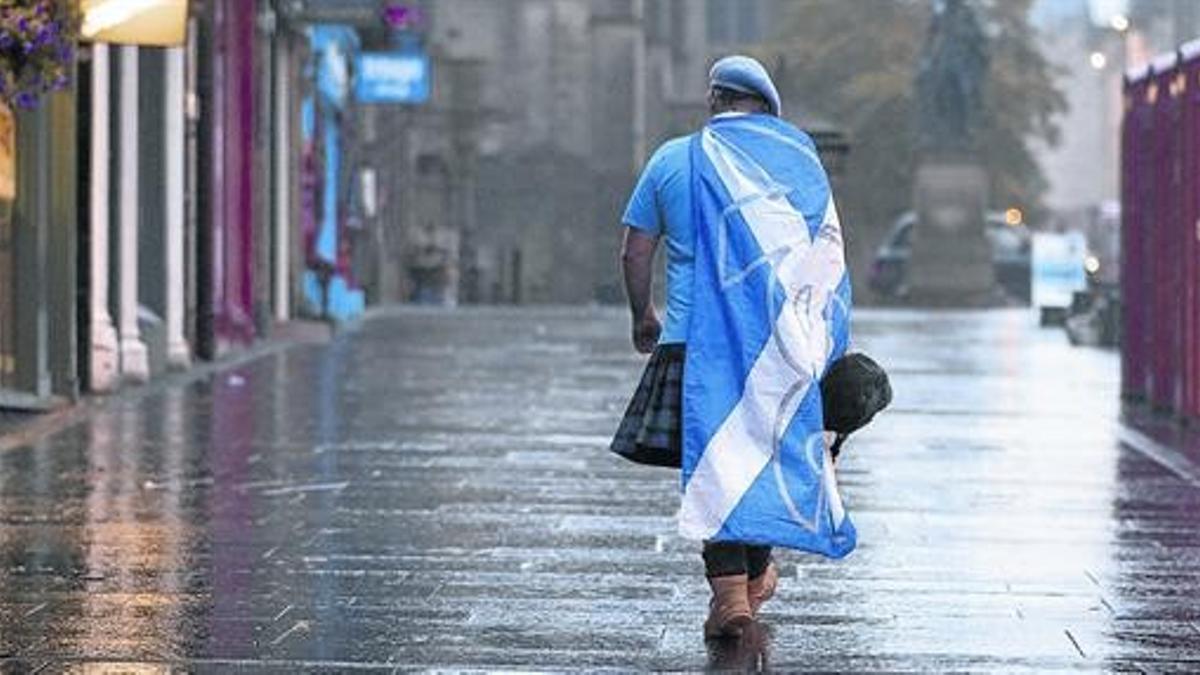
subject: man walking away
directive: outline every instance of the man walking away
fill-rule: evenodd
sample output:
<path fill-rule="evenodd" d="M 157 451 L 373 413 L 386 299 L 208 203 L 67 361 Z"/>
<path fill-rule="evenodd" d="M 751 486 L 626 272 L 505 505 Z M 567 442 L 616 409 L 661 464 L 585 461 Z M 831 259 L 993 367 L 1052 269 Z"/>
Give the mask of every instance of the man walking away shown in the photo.
<path fill-rule="evenodd" d="M 763 66 L 749 57 L 731 55 L 711 68 L 708 98 L 711 118 L 700 132 L 665 142 L 650 158 L 625 210 L 622 264 L 631 313 L 633 346 L 651 357 L 611 449 L 636 462 L 682 468 L 681 534 L 703 541 L 703 559 L 712 594 L 706 637 L 737 637 L 775 591 L 779 574 L 770 554 L 774 544 L 841 558 L 854 548 L 855 532 L 842 507 L 822 430 L 819 379 L 830 363 L 844 352 L 848 338 L 850 295 L 840 228 L 826 176 L 809 137 L 780 118 L 780 96 Z M 651 298 L 654 253 L 664 236 L 667 248 L 667 308 L 662 322 Z"/>

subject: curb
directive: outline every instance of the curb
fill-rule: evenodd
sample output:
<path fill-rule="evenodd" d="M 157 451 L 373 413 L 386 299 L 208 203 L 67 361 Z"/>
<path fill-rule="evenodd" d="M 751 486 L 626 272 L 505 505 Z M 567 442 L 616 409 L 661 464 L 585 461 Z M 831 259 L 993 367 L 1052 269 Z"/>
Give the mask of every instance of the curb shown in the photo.
<path fill-rule="evenodd" d="M 1119 424 L 1117 435 L 1121 443 L 1146 457 L 1195 488 L 1200 488 L 1200 467 L 1184 454 L 1140 431 L 1125 424 Z"/>

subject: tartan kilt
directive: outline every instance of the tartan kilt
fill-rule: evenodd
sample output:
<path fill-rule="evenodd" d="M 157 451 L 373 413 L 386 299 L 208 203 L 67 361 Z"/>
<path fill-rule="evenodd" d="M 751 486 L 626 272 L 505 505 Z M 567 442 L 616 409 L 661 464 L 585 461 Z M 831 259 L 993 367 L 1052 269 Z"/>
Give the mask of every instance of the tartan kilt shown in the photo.
<path fill-rule="evenodd" d="M 684 344 L 664 344 L 658 346 L 652 354 L 610 446 L 611 451 L 631 461 L 642 464 L 678 468 L 682 467 L 682 385 L 686 349 Z"/>

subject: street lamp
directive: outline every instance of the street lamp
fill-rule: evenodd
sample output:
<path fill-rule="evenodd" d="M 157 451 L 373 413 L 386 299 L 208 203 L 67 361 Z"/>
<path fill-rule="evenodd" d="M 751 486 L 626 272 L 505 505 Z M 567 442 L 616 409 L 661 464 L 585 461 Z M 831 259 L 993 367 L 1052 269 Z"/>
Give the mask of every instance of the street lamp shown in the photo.
<path fill-rule="evenodd" d="M 1099 51 L 1095 51 L 1091 53 L 1089 60 L 1091 67 L 1096 70 L 1103 70 L 1107 65 L 1108 60 L 1105 54 Z"/>

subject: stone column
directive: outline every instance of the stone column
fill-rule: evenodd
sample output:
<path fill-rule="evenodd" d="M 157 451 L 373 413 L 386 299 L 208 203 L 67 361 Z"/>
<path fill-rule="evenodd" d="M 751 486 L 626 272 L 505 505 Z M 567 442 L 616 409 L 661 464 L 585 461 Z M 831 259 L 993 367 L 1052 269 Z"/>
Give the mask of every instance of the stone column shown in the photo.
<path fill-rule="evenodd" d="M 48 293 L 49 204 L 50 128 L 48 111 L 44 107 L 36 110 L 22 110 L 17 112 L 16 154 L 17 194 L 14 204 L 13 221 L 20 226 L 13 230 L 12 264 L 15 272 L 12 289 L 6 291 L 15 293 L 15 346 L 17 358 L 15 376 L 16 385 L 31 398 L 23 397 L 16 407 L 38 409 L 51 394 L 49 323 L 50 299 Z"/>
<path fill-rule="evenodd" d="M 109 302 L 110 154 L 110 51 L 108 45 L 96 42 L 93 46 L 92 77 L 90 182 L 90 327 L 90 389 L 100 392 L 110 390 L 115 386 L 118 368 L 118 343 L 116 331 L 109 310 Z"/>
<path fill-rule="evenodd" d="M 292 219 L 290 182 L 291 132 L 290 122 L 291 105 L 290 58 L 287 32 L 278 32 L 274 41 L 274 78 L 275 145 L 274 170 L 275 184 L 274 263 L 274 320 L 283 322 L 289 319 L 291 300 L 290 259 Z"/>
<path fill-rule="evenodd" d="M 119 203 L 118 273 L 119 279 L 118 328 L 122 377 L 134 381 L 146 381 L 149 376 L 148 353 L 145 345 L 140 338 L 138 322 L 138 231 L 139 224 L 138 99 L 138 48 L 134 46 L 122 46 L 120 58 L 120 74 Z"/>
<path fill-rule="evenodd" d="M 185 76 L 183 47 L 166 49 L 165 97 L 164 108 L 166 117 L 164 142 L 166 174 L 165 219 L 165 322 L 167 334 L 167 359 L 171 367 L 186 368 L 190 363 L 190 349 L 184 336 L 185 290 L 184 237 L 185 166 Z"/>

